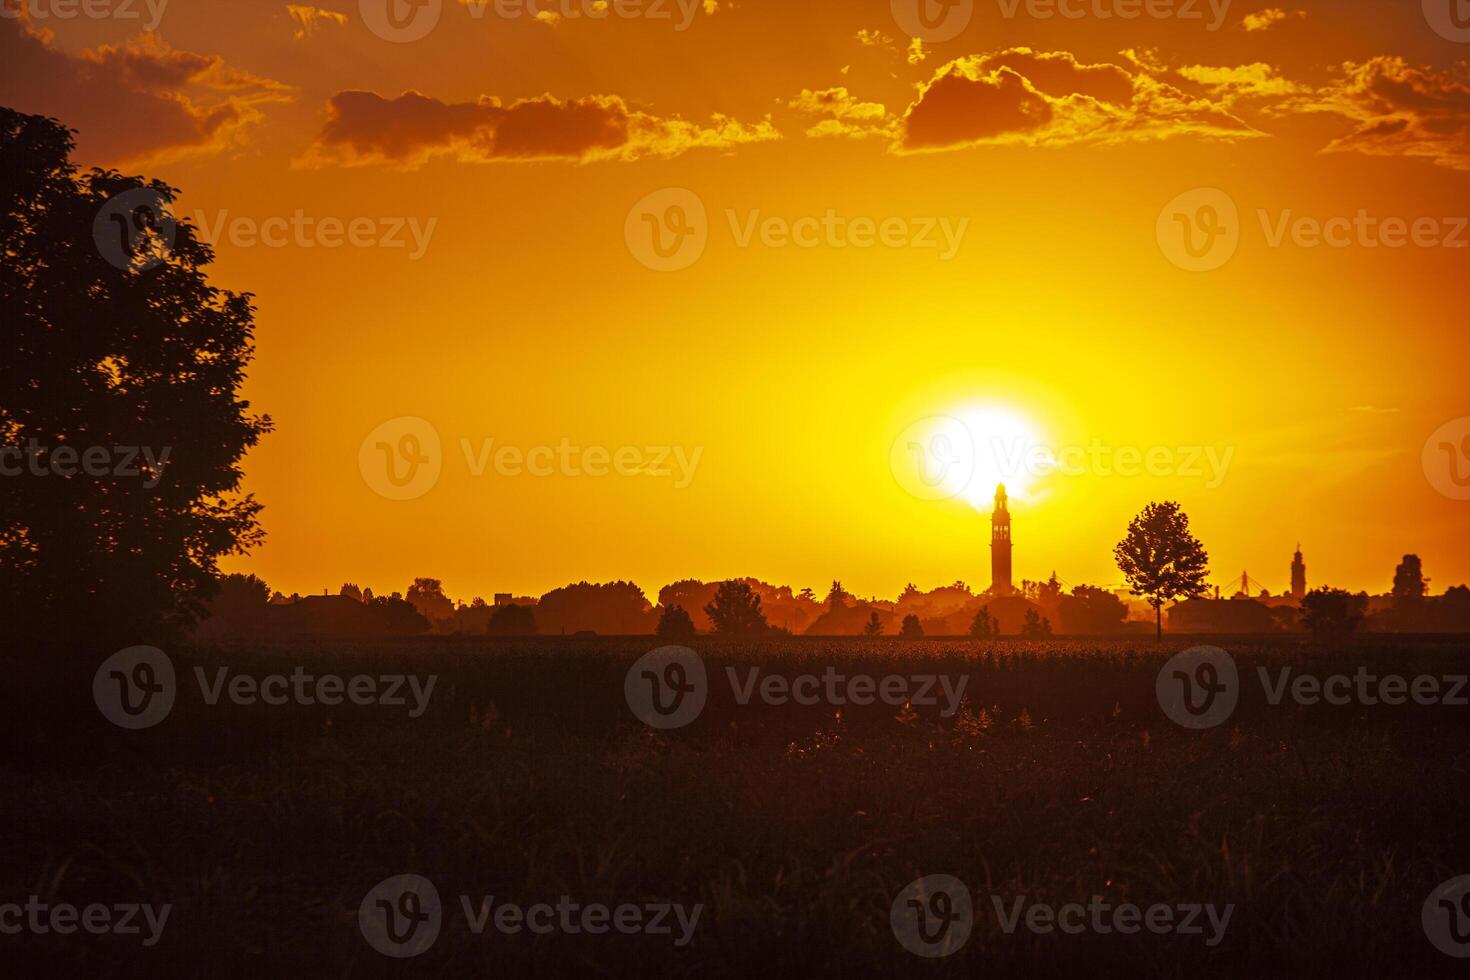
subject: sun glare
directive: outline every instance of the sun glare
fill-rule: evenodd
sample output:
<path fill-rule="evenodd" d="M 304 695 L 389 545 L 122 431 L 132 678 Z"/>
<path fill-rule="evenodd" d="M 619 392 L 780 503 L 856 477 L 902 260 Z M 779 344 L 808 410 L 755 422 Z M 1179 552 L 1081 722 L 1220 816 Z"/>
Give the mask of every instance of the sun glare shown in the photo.
<path fill-rule="evenodd" d="M 1028 502 L 1037 498 L 1052 455 L 1039 427 L 1023 413 L 1010 406 L 996 405 L 965 405 L 950 413 L 968 433 L 973 447 L 973 471 L 961 496 L 978 510 L 988 513 L 992 506 L 996 484 L 1004 483 L 1010 498 Z"/>
<path fill-rule="evenodd" d="M 997 484 L 1004 483 L 1010 498 L 1032 503 L 1042 495 L 1041 483 L 1053 467 L 1054 456 L 1040 427 L 1026 414 L 1009 405 L 964 403 L 942 414 L 932 415 L 908 426 L 892 444 L 892 470 L 902 486 L 918 498 L 928 500 L 964 500 L 980 512 L 990 512 Z"/>

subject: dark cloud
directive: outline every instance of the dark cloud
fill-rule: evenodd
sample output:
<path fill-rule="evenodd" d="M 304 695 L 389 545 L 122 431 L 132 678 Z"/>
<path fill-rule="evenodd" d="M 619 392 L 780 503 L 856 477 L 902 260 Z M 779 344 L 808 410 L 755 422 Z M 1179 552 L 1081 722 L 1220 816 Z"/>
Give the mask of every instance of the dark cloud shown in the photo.
<path fill-rule="evenodd" d="M 36 30 L 26 17 L 0 19 L 0 61 L 5 64 L 0 102 L 22 112 L 52 116 L 78 131 L 78 153 L 83 159 L 99 163 L 133 163 L 186 153 L 220 150 L 242 139 L 244 128 L 261 119 L 260 105 L 291 99 L 290 87 L 225 66 L 221 58 L 173 49 L 154 32 L 144 32 L 123 45 L 101 47 L 73 56 L 52 46 L 49 34 Z"/>

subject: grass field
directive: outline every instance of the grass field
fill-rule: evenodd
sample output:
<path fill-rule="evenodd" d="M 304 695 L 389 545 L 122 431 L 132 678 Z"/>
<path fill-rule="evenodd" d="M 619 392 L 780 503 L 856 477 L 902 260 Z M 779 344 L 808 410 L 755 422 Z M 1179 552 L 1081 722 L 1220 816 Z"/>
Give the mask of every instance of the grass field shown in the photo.
<path fill-rule="evenodd" d="M 1465 706 L 1269 705 L 1254 669 L 1440 676 L 1470 672 L 1470 647 L 1463 641 L 1383 637 L 1328 650 L 1293 639 L 1216 641 L 1236 658 L 1242 678 L 1240 704 L 1224 725 L 1189 732 L 1161 712 L 1154 685 L 1165 659 L 1194 641 L 917 642 L 807 639 L 694 644 L 709 670 L 709 703 L 691 725 L 662 733 L 637 721 L 624 698 L 624 674 L 655 643 L 647 639 L 444 640 L 169 650 L 180 684 L 173 711 L 155 728 L 126 732 L 104 721 L 88 696 L 100 655 L 63 682 L 25 662 L 0 786 L 8 803 L 0 835 L 0 901 L 170 903 L 170 918 L 155 946 L 124 936 L 7 934 L 0 948 L 27 975 L 96 976 L 1126 976 L 1450 976 L 1466 968 L 1426 940 L 1419 910 L 1436 884 L 1470 871 L 1470 733 Z M 833 668 L 847 675 L 931 674 L 967 678 L 961 709 L 737 703 L 724 667 L 790 676 Z M 666 935 L 471 932 L 457 896 L 501 902 L 674 903 L 704 906 L 687 946 Z M 427 709 L 415 719 L 406 707 L 205 703 L 193 667 L 247 674 L 435 675 Z M 1234 911 L 1218 946 L 1197 935 L 1005 932 L 990 898 L 1048 903 L 1230 903 Z M 358 927 L 358 905 L 378 881 L 408 872 L 431 879 L 445 903 L 438 941 L 415 959 L 393 959 L 373 950 Z M 911 881 L 933 873 L 957 876 L 974 895 L 975 929 L 961 949 L 943 958 L 916 957 L 894 938 L 889 907 Z M 26 691 L 83 692 L 68 708 Z"/>

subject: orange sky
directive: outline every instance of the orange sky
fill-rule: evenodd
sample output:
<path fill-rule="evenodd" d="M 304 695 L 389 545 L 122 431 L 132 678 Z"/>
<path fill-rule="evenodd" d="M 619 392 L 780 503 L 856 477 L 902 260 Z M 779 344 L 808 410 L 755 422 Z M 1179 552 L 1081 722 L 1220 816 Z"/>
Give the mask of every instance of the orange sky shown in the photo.
<path fill-rule="evenodd" d="M 173 0 L 153 15 L 142 0 L 105 18 L 66 17 L 64 0 L 0 22 L 0 103 L 57 116 L 79 130 L 79 158 L 158 176 L 185 190 L 178 208 L 217 241 L 216 283 L 257 294 L 258 352 L 246 394 L 278 427 L 247 460 L 248 487 L 265 505 L 266 545 L 227 568 L 254 571 L 285 593 L 359 584 L 400 591 L 414 574 L 442 577 L 451 596 L 538 593 L 575 579 L 633 578 L 651 595 L 674 578 L 752 575 L 774 582 L 892 596 L 907 582 L 988 584 L 988 507 L 997 465 L 990 447 L 1030 441 L 1034 460 L 1081 460 L 1070 472 L 1004 472 L 1013 488 L 1016 576 L 1114 584 L 1111 547 L 1149 499 L 1179 499 L 1210 552 L 1216 582 L 1251 576 L 1280 592 L 1300 540 L 1312 583 L 1384 591 L 1403 552 L 1420 553 L 1434 590 L 1470 579 L 1470 511 L 1437 449 L 1470 429 L 1440 426 L 1468 415 L 1463 295 L 1470 264 L 1470 40 L 1410 3 L 1256 3 L 1155 0 L 1156 8 L 1199 16 L 1098 16 L 1148 8 L 1139 0 L 1070 0 L 1076 18 L 1041 16 L 1052 4 L 978 0 L 953 38 L 912 43 L 906 3 L 750 1 L 614 6 L 595 18 L 591 0 L 482 10 L 447 0 L 421 40 L 388 42 L 380 0 L 299 5 Z M 396 454 L 412 422 L 362 443 L 384 421 L 425 419 L 441 442 L 432 487 L 403 501 L 371 472 L 382 440 Z M 958 419 L 982 445 L 971 485 L 925 492 L 909 442 L 933 449 L 934 416 Z M 1219 247 L 1191 260 L 1180 236 L 1224 200 Z M 1383 219 L 1423 220 L 1417 241 L 1385 245 Z M 1338 245 L 1316 244 L 1296 218 L 1337 222 Z M 1159 472 L 1120 476 L 1115 462 L 1153 451 Z M 657 257 L 653 227 L 696 250 Z M 528 455 L 519 466 L 493 460 L 502 445 Z M 617 473 L 660 462 L 667 475 Z"/>

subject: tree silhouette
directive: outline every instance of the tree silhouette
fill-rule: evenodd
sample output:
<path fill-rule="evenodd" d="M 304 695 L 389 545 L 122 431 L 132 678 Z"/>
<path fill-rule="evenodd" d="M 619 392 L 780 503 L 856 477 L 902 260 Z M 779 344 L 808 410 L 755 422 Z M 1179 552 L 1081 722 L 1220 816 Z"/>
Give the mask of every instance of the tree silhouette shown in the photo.
<path fill-rule="evenodd" d="M 921 638 L 924 634 L 921 623 L 917 615 L 910 614 L 904 617 L 901 626 L 899 636 L 905 638 Z"/>
<path fill-rule="evenodd" d="M 1049 580 L 1043 582 L 1027 580 L 1023 580 L 1022 587 L 1022 595 L 1029 600 L 1045 605 L 1051 605 L 1058 601 L 1062 595 L 1062 587 L 1054 571 Z"/>
<path fill-rule="evenodd" d="M 1411 604 L 1423 599 L 1427 592 L 1427 581 L 1423 576 L 1421 559 L 1416 554 L 1403 555 L 1403 560 L 1396 566 L 1393 583 L 1392 594 L 1396 603 L 1403 602 Z"/>
<path fill-rule="evenodd" d="M 486 626 L 486 635 L 497 636 L 528 636 L 537 634 L 538 628 L 532 607 L 515 604 L 508 604 L 496 607 Z"/>
<path fill-rule="evenodd" d="M 747 582 L 731 580 L 721 584 L 715 594 L 714 599 L 704 608 L 717 633 L 727 635 L 750 635 L 767 631 L 767 622 L 761 610 L 761 599 Z"/>
<path fill-rule="evenodd" d="M 1078 585 L 1067 595 L 1062 596 L 1058 603 L 1058 615 L 1061 628 L 1064 633 L 1077 634 L 1100 634 L 1121 631 L 1127 615 L 1127 606 L 1114 594 L 1104 589 L 1086 585 Z"/>
<path fill-rule="evenodd" d="M 658 638 L 666 640 L 688 640 L 694 638 L 696 632 L 692 619 L 682 606 L 675 605 L 665 608 L 656 626 L 655 634 Z"/>
<path fill-rule="evenodd" d="M 1308 592 L 1300 602 L 1305 627 L 1316 636 L 1327 639 L 1340 639 L 1351 633 L 1366 614 L 1368 598 L 1364 592 L 1355 595 L 1344 590 L 1323 586 Z"/>
<path fill-rule="evenodd" d="M 825 601 L 830 609 L 837 610 L 845 607 L 848 594 L 843 587 L 840 580 L 834 580 Z"/>
<path fill-rule="evenodd" d="M 864 628 L 864 635 L 871 637 L 881 636 L 884 629 L 878 613 L 874 610 Z"/>
<path fill-rule="evenodd" d="M 388 597 L 366 598 L 364 603 L 372 613 L 375 626 L 373 631 L 392 635 L 415 635 L 428 631 L 430 623 L 416 611 L 412 605 L 395 593 Z"/>
<path fill-rule="evenodd" d="M 999 623 L 991 615 L 987 607 L 982 607 L 976 611 L 969 628 L 969 636 L 977 638 L 987 638 L 999 635 Z"/>
<path fill-rule="evenodd" d="M 1156 638 L 1161 638 L 1161 610 L 1164 603 L 1180 597 L 1196 597 L 1205 593 L 1208 573 L 1208 555 L 1200 541 L 1190 533 L 1188 517 L 1174 501 L 1150 502 L 1141 513 L 1131 521 L 1125 537 L 1114 549 L 1115 560 L 1129 582 L 1131 594 L 1145 597 L 1156 613 Z"/>
<path fill-rule="evenodd" d="M 405 598 L 415 609 L 421 615 L 432 624 L 452 619 L 454 612 L 454 605 L 444 592 L 441 580 L 435 578 L 417 577 L 413 581 L 408 590 Z"/>
<path fill-rule="evenodd" d="M 236 396 L 254 349 L 252 297 L 213 288 L 202 271 L 214 255 L 188 222 L 174 223 L 167 210 L 178 192 L 164 183 L 97 169 L 82 174 L 70 160 L 73 134 L 54 120 L 0 108 L 0 308 L 4 310 L 7 356 L 0 360 L 0 446 L 9 465 L 23 452 L 24 473 L 0 479 L 0 612 L 13 637 L 28 624 L 61 642 L 168 639 L 198 620 L 216 587 L 218 558 L 247 550 L 262 539 L 256 501 L 239 493 L 241 457 L 272 425 Z"/>
<path fill-rule="evenodd" d="M 1021 631 L 1024 638 L 1037 639 L 1052 636 L 1052 630 L 1049 620 L 1040 616 L 1035 609 L 1027 609 Z"/>
<path fill-rule="evenodd" d="M 208 617 L 219 621 L 229 629 L 240 631 L 260 628 L 270 599 L 271 592 L 267 584 L 256 576 L 236 573 L 220 578 L 218 591 L 207 604 Z"/>
<path fill-rule="evenodd" d="M 616 635 L 648 635 L 657 627 L 653 606 L 634 582 L 621 580 L 607 583 L 591 583 L 583 581 L 555 589 L 543 595 L 536 605 L 536 618 L 541 630 L 549 634 L 585 631 Z"/>

